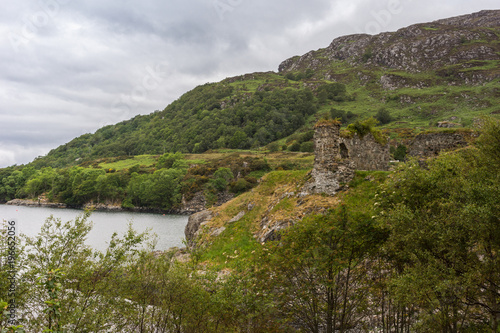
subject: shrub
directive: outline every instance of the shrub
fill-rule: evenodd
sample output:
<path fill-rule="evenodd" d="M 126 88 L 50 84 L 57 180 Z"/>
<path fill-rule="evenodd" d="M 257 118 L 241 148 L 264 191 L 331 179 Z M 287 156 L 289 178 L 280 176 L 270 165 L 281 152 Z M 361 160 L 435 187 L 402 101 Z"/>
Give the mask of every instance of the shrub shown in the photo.
<path fill-rule="evenodd" d="M 289 151 L 296 152 L 300 151 L 300 146 L 301 146 L 299 142 L 295 141 L 290 145 L 289 149 L 288 147 Z"/>
<path fill-rule="evenodd" d="M 381 124 L 387 124 L 391 122 L 393 120 L 391 115 L 390 115 L 389 111 L 383 108 L 382 108 L 380 109 L 379 109 L 375 117 Z"/>
<path fill-rule="evenodd" d="M 247 181 L 246 179 L 242 178 L 241 178 L 237 180 L 237 181 L 230 184 L 230 191 L 235 194 L 244 192 L 252 188 L 252 184 Z"/>
<path fill-rule="evenodd" d="M 276 152 L 278 151 L 280 147 L 278 143 L 274 142 L 268 145 L 268 147 L 269 151 L 272 152 Z"/>
<path fill-rule="evenodd" d="M 407 147 L 404 145 L 398 145 L 393 154 L 395 160 L 402 161 L 404 161 L 407 153 Z"/>
<path fill-rule="evenodd" d="M 300 146 L 300 151 L 303 152 L 314 152 L 314 143 L 309 141 L 310 142 L 303 142 Z"/>

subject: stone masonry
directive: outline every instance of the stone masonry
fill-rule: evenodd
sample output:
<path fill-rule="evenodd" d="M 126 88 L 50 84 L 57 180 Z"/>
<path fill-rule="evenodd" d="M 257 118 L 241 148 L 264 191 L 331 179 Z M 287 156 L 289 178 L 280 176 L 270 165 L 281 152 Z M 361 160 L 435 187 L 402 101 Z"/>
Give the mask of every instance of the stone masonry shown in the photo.
<path fill-rule="evenodd" d="M 344 158 L 348 158 L 355 163 L 355 170 L 373 171 L 378 170 L 382 170 L 384 171 L 389 170 L 390 155 L 389 144 L 382 145 L 376 141 L 371 133 L 370 133 L 361 138 L 356 133 L 350 137 L 342 137 L 340 145 L 341 153 Z"/>
<path fill-rule="evenodd" d="M 361 139 L 357 134 L 347 137 L 340 137 L 340 122 L 328 120 L 326 121 L 321 121 L 315 126 L 314 143 L 315 160 L 313 169 L 311 173 L 311 180 L 304 187 L 304 191 L 310 193 L 324 193 L 330 195 L 335 195 L 347 183 L 353 178 L 355 170 L 388 170 L 390 158 L 389 148 L 388 144 L 382 145 L 375 141 L 371 133 Z"/>
<path fill-rule="evenodd" d="M 329 195 L 334 195 L 342 188 L 344 184 L 350 181 L 354 175 L 354 163 L 342 155 L 340 137 L 340 123 L 333 121 L 321 121 L 315 126 L 314 143 L 315 158 L 314 165 L 311 175 L 313 179 L 305 185 L 304 190 L 311 193 L 325 193 Z"/>

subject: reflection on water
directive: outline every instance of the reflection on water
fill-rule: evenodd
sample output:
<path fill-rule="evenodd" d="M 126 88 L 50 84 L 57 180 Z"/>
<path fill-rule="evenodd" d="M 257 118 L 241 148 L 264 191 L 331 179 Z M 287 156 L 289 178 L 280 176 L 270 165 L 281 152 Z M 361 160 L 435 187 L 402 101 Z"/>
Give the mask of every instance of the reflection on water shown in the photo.
<path fill-rule="evenodd" d="M 184 238 L 184 228 L 187 223 L 188 217 L 179 215 L 169 215 L 142 213 L 123 212 L 93 212 L 89 219 L 93 222 L 93 227 L 88 236 L 86 243 L 96 249 L 101 250 L 106 249 L 112 234 L 116 231 L 119 236 L 123 235 L 127 229 L 130 221 L 134 229 L 140 232 L 150 229 L 154 233 L 158 235 L 157 250 L 165 250 L 171 247 L 183 247 L 182 241 Z M 52 215 L 56 218 L 60 218 L 64 222 L 71 220 L 84 212 L 80 210 L 37 207 L 14 206 L 6 205 L 0 205 L 0 221 L 4 220 L 13 219 L 17 219 L 18 234 L 22 233 L 30 236 L 34 236 L 39 233 L 41 226 L 47 218 Z"/>

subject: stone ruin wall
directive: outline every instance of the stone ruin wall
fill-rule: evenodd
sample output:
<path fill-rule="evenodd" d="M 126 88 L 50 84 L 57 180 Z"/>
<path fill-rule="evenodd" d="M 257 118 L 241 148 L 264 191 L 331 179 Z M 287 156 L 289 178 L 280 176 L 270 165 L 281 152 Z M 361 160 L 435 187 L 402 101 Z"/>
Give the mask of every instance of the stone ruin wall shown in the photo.
<path fill-rule="evenodd" d="M 356 134 L 351 137 L 342 137 L 340 146 L 343 157 L 348 158 L 354 162 L 356 170 L 372 171 L 381 170 L 385 171 L 389 170 L 390 155 L 389 144 L 383 145 L 380 144 L 376 141 L 371 133 L 361 138 Z"/>
<path fill-rule="evenodd" d="M 390 157 L 388 144 L 384 146 L 376 142 L 370 133 L 363 138 L 359 138 L 358 134 L 348 138 L 342 138 L 340 135 L 340 123 L 332 122 L 318 123 L 315 128 L 314 141 L 314 150 L 315 156 L 314 165 L 311 175 L 312 180 L 304 186 L 304 191 L 310 193 L 325 193 L 331 195 L 335 195 L 347 183 L 353 178 L 355 170 L 389 170 L 389 165 Z"/>
<path fill-rule="evenodd" d="M 410 142 L 408 156 L 413 157 L 430 157 L 437 156 L 442 151 L 452 150 L 463 147 L 468 145 L 465 134 L 457 133 L 437 132 L 439 133 L 426 133 L 418 135 Z"/>

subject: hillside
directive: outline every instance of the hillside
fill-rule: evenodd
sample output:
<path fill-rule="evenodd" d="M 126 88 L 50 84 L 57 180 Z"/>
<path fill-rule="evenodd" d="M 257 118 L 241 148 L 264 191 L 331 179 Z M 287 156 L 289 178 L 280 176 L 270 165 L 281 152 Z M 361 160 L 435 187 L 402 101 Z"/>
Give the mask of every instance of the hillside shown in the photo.
<path fill-rule="evenodd" d="M 498 84 L 500 73 L 500 10 L 481 12 L 460 17 L 415 25 L 393 32 L 376 35 L 354 35 L 337 38 L 328 47 L 286 60 L 279 67 L 278 72 L 247 74 L 200 86 L 188 92 L 162 110 L 102 128 L 93 134 L 85 134 L 53 150 L 49 154 L 34 161 L 36 169 L 45 166 L 62 167 L 104 157 L 147 154 L 162 154 L 166 152 L 198 153 L 221 148 L 259 148 L 277 140 L 282 147 L 285 138 L 292 136 L 287 144 L 292 146 L 294 134 L 307 132 L 315 121 L 325 114 L 341 118 L 344 123 L 377 115 L 384 120 L 384 126 L 397 135 L 401 128 L 410 128 L 410 132 L 415 133 L 421 129 L 437 126 L 438 122 L 447 121 L 457 126 L 472 127 L 474 118 L 481 114 L 497 114 L 500 91 Z"/>

